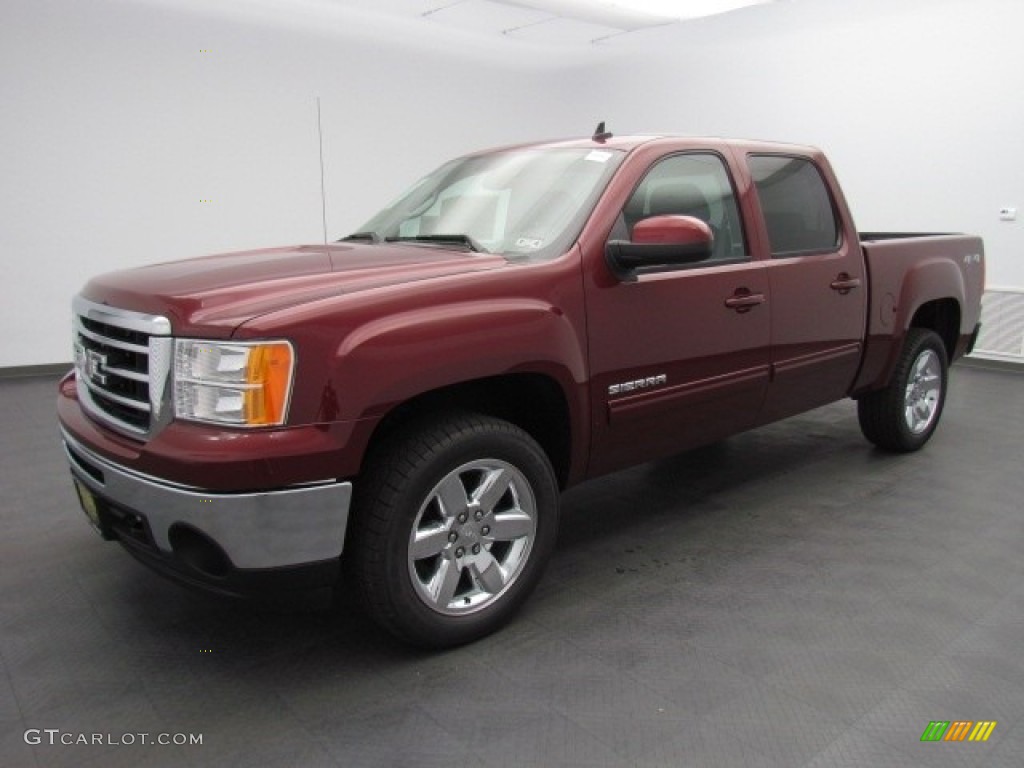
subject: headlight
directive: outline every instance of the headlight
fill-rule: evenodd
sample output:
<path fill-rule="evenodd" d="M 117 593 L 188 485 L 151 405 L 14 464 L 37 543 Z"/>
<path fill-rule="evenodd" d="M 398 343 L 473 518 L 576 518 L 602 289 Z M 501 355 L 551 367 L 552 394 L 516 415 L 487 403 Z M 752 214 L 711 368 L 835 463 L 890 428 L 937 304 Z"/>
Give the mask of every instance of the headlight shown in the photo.
<path fill-rule="evenodd" d="M 283 424 L 287 416 L 294 364 L 294 351 L 288 341 L 250 342 L 219 342 L 177 339 L 175 343 L 174 378 L 174 398 L 175 416 L 182 419 L 249 427 Z"/>

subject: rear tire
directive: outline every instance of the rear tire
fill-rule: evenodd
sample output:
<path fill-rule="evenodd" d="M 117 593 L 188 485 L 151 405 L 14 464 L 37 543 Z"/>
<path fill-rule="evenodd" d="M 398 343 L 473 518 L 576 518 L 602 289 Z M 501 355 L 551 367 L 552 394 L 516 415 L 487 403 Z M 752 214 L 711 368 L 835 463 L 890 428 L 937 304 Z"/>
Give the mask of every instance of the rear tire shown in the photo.
<path fill-rule="evenodd" d="M 946 350 L 942 340 L 934 331 L 912 327 L 906 335 L 903 348 L 890 383 L 886 388 L 862 397 L 858 402 L 858 416 L 861 429 L 865 437 L 879 447 L 893 452 L 911 452 L 920 449 L 930 438 L 939 423 L 946 395 L 948 364 Z"/>
<path fill-rule="evenodd" d="M 467 643 L 491 633 L 507 623 L 538 582 L 553 549 L 557 532 L 559 495 L 554 473 L 544 452 L 527 432 L 505 421 L 481 415 L 451 414 L 416 425 L 391 438 L 371 459 L 369 471 L 357 488 L 351 538 L 346 548 L 366 610 L 376 622 L 402 640 L 422 647 L 443 648 Z"/>

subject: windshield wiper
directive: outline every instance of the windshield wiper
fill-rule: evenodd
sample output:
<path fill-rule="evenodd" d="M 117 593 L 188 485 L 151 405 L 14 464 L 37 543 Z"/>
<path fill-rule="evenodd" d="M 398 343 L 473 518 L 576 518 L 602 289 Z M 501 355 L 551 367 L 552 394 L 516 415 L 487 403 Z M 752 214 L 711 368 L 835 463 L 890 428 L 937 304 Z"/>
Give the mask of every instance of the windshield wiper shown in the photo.
<path fill-rule="evenodd" d="M 384 241 L 391 242 L 413 242 L 434 243 L 442 245 L 460 245 L 474 252 L 489 252 L 471 237 L 465 234 L 431 234 L 429 235 L 407 236 L 394 236 L 386 237 Z"/>
<path fill-rule="evenodd" d="M 338 242 L 352 241 L 367 242 L 372 244 L 380 242 L 380 238 L 375 231 L 364 231 L 362 232 L 357 232 L 340 239 Z"/>

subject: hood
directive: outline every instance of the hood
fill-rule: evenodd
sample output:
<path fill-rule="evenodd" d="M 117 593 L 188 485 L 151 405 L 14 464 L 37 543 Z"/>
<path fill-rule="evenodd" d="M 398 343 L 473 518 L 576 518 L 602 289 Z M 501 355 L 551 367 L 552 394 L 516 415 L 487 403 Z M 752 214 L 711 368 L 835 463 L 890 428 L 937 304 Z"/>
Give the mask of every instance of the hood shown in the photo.
<path fill-rule="evenodd" d="M 121 308 L 169 317 L 175 334 L 217 331 L 216 336 L 227 336 L 239 325 L 262 314 L 337 295 L 504 266 L 507 262 L 499 256 L 420 245 L 339 243 L 327 245 L 309 245 L 230 253 L 165 263 L 105 274 L 91 280 L 81 294 L 87 299 Z"/>

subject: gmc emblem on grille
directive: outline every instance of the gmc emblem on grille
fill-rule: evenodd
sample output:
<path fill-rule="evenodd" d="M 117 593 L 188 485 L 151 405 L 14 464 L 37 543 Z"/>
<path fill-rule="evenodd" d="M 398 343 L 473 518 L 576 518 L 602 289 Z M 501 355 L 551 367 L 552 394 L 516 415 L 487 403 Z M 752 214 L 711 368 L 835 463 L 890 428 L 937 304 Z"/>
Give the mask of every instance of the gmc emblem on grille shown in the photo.
<path fill-rule="evenodd" d="M 84 364 L 84 373 L 93 382 L 100 385 L 105 385 L 107 381 L 107 377 L 103 372 L 103 368 L 107 362 L 106 356 L 99 353 L 94 350 L 86 350 Z"/>

